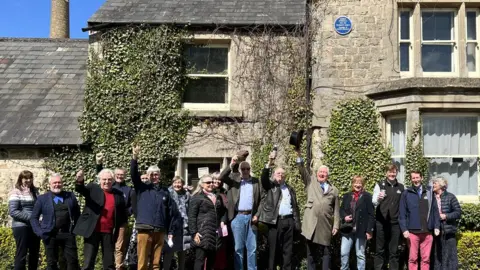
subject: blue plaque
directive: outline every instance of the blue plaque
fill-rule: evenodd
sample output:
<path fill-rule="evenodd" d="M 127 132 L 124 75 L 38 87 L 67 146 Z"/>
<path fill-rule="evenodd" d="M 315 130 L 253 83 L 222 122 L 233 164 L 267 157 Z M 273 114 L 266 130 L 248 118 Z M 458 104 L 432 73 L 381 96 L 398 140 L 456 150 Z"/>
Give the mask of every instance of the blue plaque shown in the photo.
<path fill-rule="evenodd" d="M 339 16 L 334 22 L 334 27 L 336 32 L 340 35 L 346 35 L 350 33 L 352 29 L 352 23 L 350 19 L 348 17 L 344 16 Z"/>

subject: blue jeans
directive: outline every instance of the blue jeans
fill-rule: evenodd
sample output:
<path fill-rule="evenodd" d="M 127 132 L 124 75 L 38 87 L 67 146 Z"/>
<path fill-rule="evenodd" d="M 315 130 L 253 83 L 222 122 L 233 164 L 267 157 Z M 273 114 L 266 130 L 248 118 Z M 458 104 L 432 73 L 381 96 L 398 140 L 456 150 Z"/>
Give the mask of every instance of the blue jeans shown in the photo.
<path fill-rule="evenodd" d="M 347 235 L 342 235 L 341 244 L 341 270 L 349 270 L 349 256 L 351 248 L 355 241 L 355 250 L 357 258 L 357 270 L 365 270 L 365 255 L 366 235 L 357 238 L 355 234 L 352 233 Z"/>
<path fill-rule="evenodd" d="M 246 245 L 247 251 L 247 260 L 248 270 L 256 270 L 256 252 L 257 244 L 256 239 L 257 231 L 252 228 L 251 222 L 252 214 L 246 215 L 239 214 L 231 221 L 231 227 L 233 235 L 234 241 L 235 251 L 235 255 L 234 260 L 235 270 L 243 270 L 243 252 Z"/>

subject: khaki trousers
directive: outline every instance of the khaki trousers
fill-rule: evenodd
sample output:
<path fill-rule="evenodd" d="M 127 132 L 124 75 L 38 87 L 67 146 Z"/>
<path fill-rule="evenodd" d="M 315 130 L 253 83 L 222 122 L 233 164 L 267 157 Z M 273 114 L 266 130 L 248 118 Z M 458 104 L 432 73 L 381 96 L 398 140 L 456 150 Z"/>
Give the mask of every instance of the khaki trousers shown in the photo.
<path fill-rule="evenodd" d="M 165 232 L 160 232 L 146 231 L 138 230 L 137 240 L 138 270 L 148 270 L 148 262 L 150 261 L 150 265 L 153 270 L 160 270 L 160 262 L 164 240 Z M 150 260 L 148 259 L 150 254 Z"/>
<path fill-rule="evenodd" d="M 128 240 L 127 235 L 127 224 L 122 225 L 124 226 L 119 227 L 118 233 L 118 237 L 115 244 L 115 265 L 116 269 L 122 269 L 123 262 L 124 258 L 126 245 L 129 242 L 124 240 Z"/>

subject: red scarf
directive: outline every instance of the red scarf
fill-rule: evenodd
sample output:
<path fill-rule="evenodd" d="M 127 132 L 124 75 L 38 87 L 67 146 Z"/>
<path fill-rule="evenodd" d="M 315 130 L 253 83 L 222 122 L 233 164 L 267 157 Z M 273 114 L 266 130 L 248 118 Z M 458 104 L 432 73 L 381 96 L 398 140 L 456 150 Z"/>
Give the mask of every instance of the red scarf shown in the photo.
<path fill-rule="evenodd" d="M 359 200 L 358 199 L 360 196 L 362 192 L 363 191 L 356 192 L 355 190 L 353 193 L 353 198 L 355 202 Z"/>

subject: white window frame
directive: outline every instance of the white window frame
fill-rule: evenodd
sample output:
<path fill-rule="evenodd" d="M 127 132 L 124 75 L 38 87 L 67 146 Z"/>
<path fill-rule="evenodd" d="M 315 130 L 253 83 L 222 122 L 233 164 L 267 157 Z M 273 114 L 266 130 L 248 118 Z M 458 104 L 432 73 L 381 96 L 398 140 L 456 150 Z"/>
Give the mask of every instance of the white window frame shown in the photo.
<path fill-rule="evenodd" d="M 396 155 L 392 154 L 390 158 L 393 160 L 394 159 L 402 159 L 406 160 L 406 146 L 408 138 L 408 131 L 407 118 L 405 114 L 400 114 L 398 115 L 390 116 L 386 118 L 386 129 L 385 127 L 386 135 L 386 140 L 389 146 L 393 148 L 391 134 L 391 120 L 398 119 L 405 119 L 405 146 L 404 155 Z M 404 175 L 406 176 L 406 174 L 404 171 Z M 405 179 L 403 179 L 402 183 L 403 183 Z M 400 168 L 397 169 L 400 170 Z"/>
<path fill-rule="evenodd" d="M 422 73 L 424 77 L 444 77 L 459 76 L 459 67 L 458 44 L 459 33 L 458 26 L 458 9 L 452 8 L 421 8 L 420 11 L 420 52 L 423 45 L 451 45 L 453 49 L 452 52 L 452 72 L 424 72 L 422 67 Z M 422 18 L 423 12 L 453 12 L 453 21 L 454 25 L 451 31 L 451 35 L 453 39 L 449 41 L 441 40 L 443 41 L 423 41 L 423 22 Z M 421 54 L 419 60 L 421 64 L 423 56 Z"/>
<path fill-rule="evenodd" d="M 479 49 L 480 45 L 479 43 L 480 39 L 479 34 L 480 36 L 480 10 L 477 8 L 467 8 L 465 14 L 465 43 L 466 41 L 465 48 L 465 63 L 466 69 L 468 73 L 468 77 L 479 77 L 480 71 L 479 72 L 480 66 L 480 51 Z M 469 40 L 468 37 L 467 12 L 475 12 L 476 14 L 476 40 Z M 475 66 L 476 70 L 472 72 L 468 70 L 467 61 L 467 56 L 468 56 L 466 51 L 469 43 L 473 43 L 476 44 L 475 49 Z"/>
<path fill-rule="evenodd" d="M 188 180 L 188 165 L 191 164 L 220 164 L 220 170 L 222 169 L 223 161 L 224 157 L 219 157 L 217 158 L 182 158 L 183 176 L 182 176 L 185 180 L 187 185 L 191 185 L 190 180 L 189 178 Z M 211 173 L 215 173 L 213 172 L 208 172 Z"/>
<path fill-rule="evenodd" d="M 425 157 L 430 158 L 457 158 L 455 157 L 464 158 L 477 158 L 477 172 L 477 176 L 478 194 L 474 195 L 456 195 L 456 196 L 460 203 L 475 203 L 479 202 L 480 186 L 480 134 L 477 134 L 478 140 L 478 144 L 479 150 L 477 155 L 425 155 Z M 477 133 L 480 133 L 480 114 L 474 113 L 422 113 L 421 118 L 425 116 L 431 116 L 447 118 L 450 117 L 477 117 Z M 423 136 L 423 134 L 420 135 Z"/>
<path fill-rule="evenodd" d="M 189 110 L 203 111 L 207 110 L 212 111 L 226 111 L 230 110 L 231 86 L 230 88 L 231 77 L 230 79 L 231 69 L 231 51 L 230 44 L 208 44 L 196 43 L 193 45 L 202 45 L 208 48 L 228 48 L 227 61 L 227 74 L 199 74 L 191 73 L 187 74 L 187 77 L 214 78 L 224 78 L 228 79 L 227 89 L 228 93 L 226 103 L 192 103 L 186 102 L 182 103 L 182 107 Z"/>
<path fill-rule="evenodd" d="M 413 11 L 412 9 L 404 8 L 400 8 L 398 11 L 398 68 L 400 72 L 401 77 L 409 77 L 413 76 L 414 63 L 413 40 L 414 33 L 413 20 Z M 403 43 L 408 43 L 410 44 L 409 49 L 409 70 L 407 71 L 401 71 L 400 68 L 400 59 L 401 61 L 400 52 L 400 45 Z M 409 39 L 401 39 L 401 16 L 400 16 L 402 12 L 409 12 Z"/>

